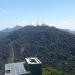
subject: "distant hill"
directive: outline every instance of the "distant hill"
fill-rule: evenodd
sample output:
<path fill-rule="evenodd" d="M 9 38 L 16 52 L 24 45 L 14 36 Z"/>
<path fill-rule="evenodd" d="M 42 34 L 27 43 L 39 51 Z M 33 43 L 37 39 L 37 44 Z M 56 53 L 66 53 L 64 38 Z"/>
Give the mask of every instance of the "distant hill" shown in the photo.
<path fill-rule="evenodd" d="M 66 29 L 62 29 L 62 30 L 73 34 L 74 35 L 75 35 L 75 31 L 73 30 Z"/>
<path fill-rule="evenodd" d="M 27 26 L 17 30 L 6 36 L 2 39 L 0 41 L 0 57 L 1 57 L 0 61 L 1 61 L 0 63 L 2 64 L 1 66 L 4 64 L 2 63 L 7 63 L 9 58 L 10 58 L 10 53 L 11 55 L 13 51 L 14 53 L 14 55 L 15 59 L 14 57 L 15 61 L 14 59 L 15 63 L 17 61 L 23 61 L 25 57 L 34 56 L 38 57 L 42 62 L 43 66 L 43 67 L 47 68 L 45 67 L 52 67 L 60 71 L 60 70 L 68 73 L 71 75 L 73 75 L 73 74 L 75 75 L 75 37 L 74 35 L 68 32 L 64 31 L 60 29 L 54 28 L 56 27 L 51 27 L 47 26 L 43 25 L 45 26 Z"/>
<path fill-rule="evenodd" d="M 11 28 L 7 28 L 1 31 L 0 32 L 0 37 L 1 37 L 5 36 L 14 31 L 22 28 L 22 26 L 16 25 L 15 27 Z"/>
<path fill-rule="evenodd" d="M 2 32 L 11 32 L 22 28 L 22 26 L 16 25 L 15 27 L 11 28 L 7 28 L 1 31 Z"/>
<path fill-rule="evenodd" d="M 71 31 L 71 33 L 75 35 L 75 31 Z"/>

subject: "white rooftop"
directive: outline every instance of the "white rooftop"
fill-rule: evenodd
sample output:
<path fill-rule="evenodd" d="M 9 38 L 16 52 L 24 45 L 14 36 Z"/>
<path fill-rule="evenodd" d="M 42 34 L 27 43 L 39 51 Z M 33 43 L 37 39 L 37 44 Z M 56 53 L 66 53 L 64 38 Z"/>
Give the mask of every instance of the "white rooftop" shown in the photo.
<path fill-rule="evenodd" d="M 26 74 L 30 74 L 30 71 L 27 71 L 24 66 L 23 64 L 26 62 L 17 62 L 19 63 L 15 63 L 5 64 L 5 75 L 17 75 Z"/>
<path fill-rule="evenodd" d="M 28 57 L 30 58 L 25 58 L 28 64 L 41 64 L 41 61 L 35 57 Z"/>

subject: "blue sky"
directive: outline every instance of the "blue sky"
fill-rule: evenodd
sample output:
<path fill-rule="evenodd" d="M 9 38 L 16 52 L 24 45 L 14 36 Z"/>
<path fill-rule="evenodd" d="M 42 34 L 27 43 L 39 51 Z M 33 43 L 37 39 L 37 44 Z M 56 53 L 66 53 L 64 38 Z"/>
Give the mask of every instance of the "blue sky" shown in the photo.
<path fill-rule="evenodd" d="M 32 24 L 37 25 L 35 24 L 40 24 L 44 23 L 49 25 L 51 26 L 55 26 L 59 28 L 66 29 L 68 29 L 75 30 L 75 0 L 0 0 L 0 30 L 1 30 L 8 27 L 13 27 L 18 24 L 24 26 L 27 24 Z"/>

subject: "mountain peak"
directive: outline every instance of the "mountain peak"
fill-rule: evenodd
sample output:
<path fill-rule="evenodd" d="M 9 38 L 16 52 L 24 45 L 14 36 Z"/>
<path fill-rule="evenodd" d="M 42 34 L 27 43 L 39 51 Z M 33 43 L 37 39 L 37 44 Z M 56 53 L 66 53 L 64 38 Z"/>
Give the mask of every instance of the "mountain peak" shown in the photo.
<path fill-rule="evenodd" d="M 11 28 L 7 28 L 1 31 L 2 32 L 11 32 L 19 29 L 23 27 L 19 25 L 14 26 L 16 27 Z"/>

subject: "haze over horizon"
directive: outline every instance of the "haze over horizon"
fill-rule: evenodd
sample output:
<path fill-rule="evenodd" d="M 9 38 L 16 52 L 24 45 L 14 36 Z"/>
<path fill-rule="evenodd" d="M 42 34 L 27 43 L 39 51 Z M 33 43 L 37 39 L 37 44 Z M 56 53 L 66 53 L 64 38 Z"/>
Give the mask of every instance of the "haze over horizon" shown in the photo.
<path fill-rule="evenodd" d="M 15 26 L 15 25 L 19 25 L 24 26 L 29 24 L 33 24 L 35 25 L 39 24 L 43 24 L 43 23 L 48 25 L 50 26 L 54 26 L 58 28 L 67 29 L 75 30 L 75 0 L 0 0 L 0 30 L 2 30 L 6 28 L 11 28 Z"/>

